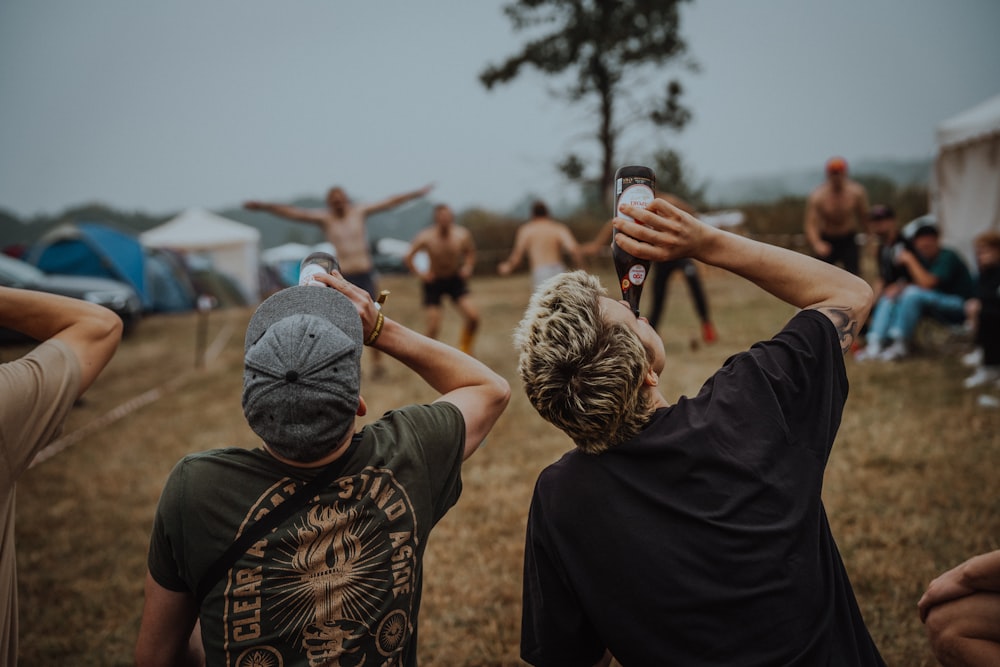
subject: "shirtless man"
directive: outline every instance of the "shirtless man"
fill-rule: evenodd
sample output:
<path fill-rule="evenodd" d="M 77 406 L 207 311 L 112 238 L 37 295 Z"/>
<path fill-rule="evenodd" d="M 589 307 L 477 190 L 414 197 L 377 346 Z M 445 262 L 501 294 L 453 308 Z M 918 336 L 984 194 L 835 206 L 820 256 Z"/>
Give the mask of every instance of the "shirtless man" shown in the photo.
<path fill-rule="evenodd" d="M 840 262 L 844 268 L 855 275 L 859 275 L 859 252 L 855 237 L 867 219 L 869 207 L 867 194 L 863 186 L 847 178 L 847 163 L 843 158 L 834 157 L 826 162 L 826 181 L 815 189 L 808 197 L 804 229 L 807 240 L 818 258 L 833 264 Z"/>
<path fill-rule="evenodd" d="M 409 201 L 426 195 L 434 186 L 428 185 L 420 189 L 389 197 L 378 202 L 367 204 L 354 204 L 340 186 L 334 186 L 328 190 L 326 198 L 326 209 L 307 209 L 281 204 L 253 200 L 245 202 L 244 209 L 264 211 L 294 221 L 312 224 L 321 228 L 327 241 L 334 247 L 342 275 L 351 283 L 367 291 L 375 300 L 378 296 L 374 264 L 369 248 L 366 222 L 369 215 L 392 209 Z M 381 356 L 373 350 L 372 359 L 374 375 L 378 376 L 382 373 Z"/>
<path fill-rule="evenodd" d="M 406 266 L 423 281 L 423 299 L 427 320 L 427 336 L 436 339 L 439 333 L 442 319 L 442 296 L 449 295 L 465 320 L 458 348 L 471 355 L 475 335 L 479 322 L 478 310 L 469 295 L 467 281 L 472 275 L 475 264 L 475 245 L 471 234 L 466 228 L 454 225 L 454 215 L 450 207 L 439 203 L 434 209 L 434 224 L 418 233 L 411 242 L 411 247 L 404 259 Z M 426 253 L 428 260 L 426 266 L 418 267 L 414 258 L 421 252 Z"/>
<path fill-rule="evenodd" d="M 565 271 L 566 266 L 563 262 L 563 254 L 570 256 L 574 268 L 582 268 L 582 255 L 578 244 L 568 226 L 549 217 L 549 212 L 545 203 L 537 200 L 532 207 L 532 218 L 517 230 L 514 246 L 509 257 L 498 265 L 498 274 L 508 276 L 521 262 L 526 252 L 532 273 L 533 283 L 536 288 L 547 279 Z"/>

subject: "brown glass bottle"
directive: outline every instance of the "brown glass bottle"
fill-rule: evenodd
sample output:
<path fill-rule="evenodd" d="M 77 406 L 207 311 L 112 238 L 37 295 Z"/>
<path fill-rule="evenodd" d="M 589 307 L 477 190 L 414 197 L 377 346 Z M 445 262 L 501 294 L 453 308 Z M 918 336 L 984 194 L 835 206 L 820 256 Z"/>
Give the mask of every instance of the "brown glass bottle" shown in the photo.
<path fill-rule="evenodd" d="M 614 201 L 613 216 L 632 220 L 632 218 L 619 212 L 619 206 L 624 203 L 645 208 L 652 202 L 655 196 L 655 175 L 652 169 L 644 166 L 625 166 L 618 169 L 614 178 Z M 643 287 L 649 271 L 650 261 L 638 258 L 623 250 L 615 242 L 616 230 L 612 239 L 612 255 L 623 299 L 627 301 L 637 317 L 639 313 L 639 303 Z"/>

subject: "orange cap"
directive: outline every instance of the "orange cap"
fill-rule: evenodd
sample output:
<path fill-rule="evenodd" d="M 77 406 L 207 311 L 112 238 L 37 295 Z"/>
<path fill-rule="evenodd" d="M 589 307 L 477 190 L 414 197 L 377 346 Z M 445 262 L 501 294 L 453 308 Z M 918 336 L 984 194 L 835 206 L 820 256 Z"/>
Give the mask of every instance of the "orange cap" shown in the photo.
<path fill-rule="evenodd" d="M 826 164 L 826 171 L 828 174 L 837 173 L 847 173 L 847 161 L 841 157 L 833 157 L 828 160 Z"/>

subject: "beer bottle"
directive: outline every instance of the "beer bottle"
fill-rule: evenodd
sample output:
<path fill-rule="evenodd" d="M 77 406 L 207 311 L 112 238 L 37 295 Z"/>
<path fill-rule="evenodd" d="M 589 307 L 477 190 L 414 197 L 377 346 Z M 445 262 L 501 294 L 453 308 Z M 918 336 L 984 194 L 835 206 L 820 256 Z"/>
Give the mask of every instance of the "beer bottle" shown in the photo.
<path fill-rule="evenodd" d="M 301 262 L 299 272 L 299 285 L 315 285 L 326 286 L 312 277 L 319 273 L 330 273 L 334 270 L 340 270 L 339 264 L 335 257 L 327 252 L 317 251 L 306 256 Z"/>
<path fill-rule="evenodd" d="M 634 219 L 618 211 L 622 203 L 645 208 L 652 202 L 655 196 L 655 175 L 652 169 L 644 166 L 625 166 L 618 169 L 614 178 L 614 203 L 613 216 L 632 220 Z M 639 316 L 639 303 L 643 286 L 649 272 L 650 260 L 640 259 L 621 249 L 615 242 L 615 236 L 619 233 L 615 229 L 612 239 L 612 255 L 623 299 L 627 301 L 635 314 Z"/>

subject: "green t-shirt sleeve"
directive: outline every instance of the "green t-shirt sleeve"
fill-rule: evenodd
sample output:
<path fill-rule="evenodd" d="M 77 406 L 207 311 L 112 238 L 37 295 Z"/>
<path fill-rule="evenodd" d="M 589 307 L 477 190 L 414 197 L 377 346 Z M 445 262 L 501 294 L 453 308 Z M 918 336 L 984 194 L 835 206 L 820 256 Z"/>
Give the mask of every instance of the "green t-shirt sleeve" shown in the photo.
<path fill-rule="evenodd" d="M 183 493 L 186 459 L 182 459 L 175 465 L 164 486 L 158 504 L 151 533 L 147 563 L 150 574 L 159 585 L 171 591 L 184 592 L 192 590 L 184 580 L 180 571 L 181 554 L 179 552 L 181 545 L 175 543 L 171 536 L 179 540 L 182 526 L 178 525 L 183 513 L 180 509 Z"/>
<path fill-rule="evenodd" d="M 437 522 L 456 503 L 462 489 L 461 474 L 462 455 L 465 445 L 465 423 L 461 412 L 455 405 L 442 401 L 426 405 L 412 405 L 386 414 L 382 426 L 392 432 L 390 441 L 397 454 L 413 457 L 413 463 L 419 470 L 426 483 L 426 490 L 433 508 L 433 523 Z"/>

